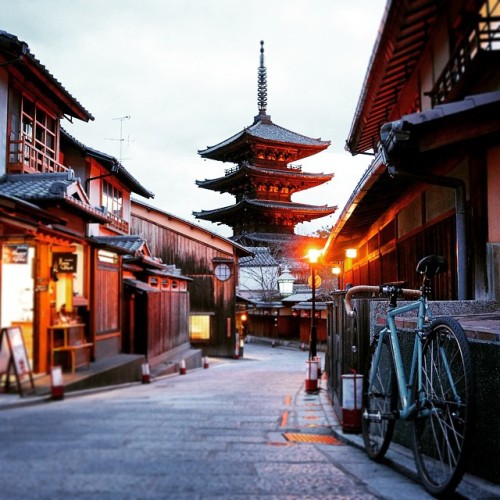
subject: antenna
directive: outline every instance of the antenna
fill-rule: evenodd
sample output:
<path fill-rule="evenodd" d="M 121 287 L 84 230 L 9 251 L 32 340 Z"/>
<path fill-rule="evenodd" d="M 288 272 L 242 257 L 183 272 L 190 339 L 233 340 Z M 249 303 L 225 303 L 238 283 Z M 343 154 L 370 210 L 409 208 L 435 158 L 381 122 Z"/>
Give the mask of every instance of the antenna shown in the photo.
<path fill-rule="evenodd" d="M 118 141 L 120 142 L 119 151 L 119 161 L 121 165 L 123 159 L 122 156 L 122 145 L 124 140 L 123 135 L 123 124 L 124 120 L 127 120 L 131 119 L 130 115 L 128 115 L 121 117 L 113 118 L 113 120 L 119 120 L 120 122 L 120 135 L 119 139 L 113 138 L 106 138 L 106 140 L 111 140 Z M 128 142 L 130 142 L 128 138 Z"/>

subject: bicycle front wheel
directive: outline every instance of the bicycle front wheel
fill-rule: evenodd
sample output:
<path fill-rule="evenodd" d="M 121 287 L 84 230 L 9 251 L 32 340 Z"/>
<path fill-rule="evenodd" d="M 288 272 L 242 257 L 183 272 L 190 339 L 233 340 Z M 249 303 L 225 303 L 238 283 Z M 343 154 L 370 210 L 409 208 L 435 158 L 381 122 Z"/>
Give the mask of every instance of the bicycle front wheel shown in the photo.
<path fill-rule="evenodd" d="M 378 461 L 383 458 L 391 442 L 395 424 L 395 411 L 397 407 L 398 392 L 391 350 L 389 343 L 389 339 L 386 337 L 381 340 L 375 340 L 371 345 L 367 368 L 363 382 L 363 400 L 362 431 L 366 452 L 371 459 Z"/>
<path fill-rule="evenodd" d="M 464 472 L 467 448 L 470 443 L 470 438 L 474 400 L 472 365 L 467 338 L 460 324 L 452 318 L 439 318 L 431 323 L 423 348 L 421 379 L 421 388 L 415 381 L 415 391 L 418 413 L 414 421 L 414 452 L 419 475 L 426 490 L 434 495 L 440 496 L 453 491 L 461 480 Z"/>

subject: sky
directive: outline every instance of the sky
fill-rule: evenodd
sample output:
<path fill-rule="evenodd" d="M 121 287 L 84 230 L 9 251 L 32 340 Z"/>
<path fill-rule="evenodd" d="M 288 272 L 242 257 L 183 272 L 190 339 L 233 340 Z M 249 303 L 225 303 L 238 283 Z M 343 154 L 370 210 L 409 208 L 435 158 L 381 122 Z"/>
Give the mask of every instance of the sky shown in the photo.
<path fill-rule="evenodd" d="M 143 186 L 155 194 L 147 203 L 227 237 L 233 233 L 229 227 L 195 219 L 191 212 L 212 209 L 234 204 L 234 197 L 197 187 L 194 181 L 220 177 L 231 164 L 202 159 L 197 151 L 219 143 L 252 124 L 257 113 L 257 80 L 261 39 L 265 42 L 265 65 L 267 69 L 267 113 L 275 124 L 306 136 L 332 141 L 329 149 L 299 162 L 305 172 L 334 173 L 333 179 L 324 185 L 294 195 L 291 201 L 339 207 L 333 215 L 296 226 L 296 234 L 308 234 L 334 224 L 369 163 L 369 156 L 352 156 L 344 149 L 387 0 L 199 0 L 0 0 L 2 15 L 0 29 L 9 32 L 28 44 L 31 52 L 48 70 L 96 119 L 90 122 L 62 120 L 63 128 L 85 145 L 116 157 Z"/>

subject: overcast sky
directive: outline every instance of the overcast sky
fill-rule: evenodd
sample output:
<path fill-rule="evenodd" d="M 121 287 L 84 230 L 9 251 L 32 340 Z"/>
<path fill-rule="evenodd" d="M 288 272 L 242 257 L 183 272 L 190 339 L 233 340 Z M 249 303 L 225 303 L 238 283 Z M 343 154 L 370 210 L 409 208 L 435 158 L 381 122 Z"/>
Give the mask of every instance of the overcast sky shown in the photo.
<path fill-rule="evenodd" d="M 338 205 L 337 213 L 328 217 L 297 226 L 297 233 L 306 234 L 335 222 L 369 162 L 366 156 L 351 157 L 344 149 L 386 2 L 381 0 L 20 0 L 0 0 L 2 7 L 1 29 L 15 35 L 29 45 L 31 51 L 78 101 L 96 118 L 93 122 L 61 123 L 65 129 L 86 145 L 121 159 L 127 170 L 156 197 L 148 203 L 226 236 L 232 235 L 229 228 L 195 220 L 190 213 L 234 204 L 234 197 L 198 188 L 194 180 L 220 177 L 231 165 L 200 158 L 198 151 L 222 141 L 250 125 L 257 114 L 257 73 L 259 62 L 260 40 L 264 40 L 268 85 L 268 113 L 275 124 L 307 136 L 332 141 L 327 150 L 301 162 L 304 171 L 335 173 L 333 180 L 323 186 L 295 195 L 292 201 L 323 205 Z"/>

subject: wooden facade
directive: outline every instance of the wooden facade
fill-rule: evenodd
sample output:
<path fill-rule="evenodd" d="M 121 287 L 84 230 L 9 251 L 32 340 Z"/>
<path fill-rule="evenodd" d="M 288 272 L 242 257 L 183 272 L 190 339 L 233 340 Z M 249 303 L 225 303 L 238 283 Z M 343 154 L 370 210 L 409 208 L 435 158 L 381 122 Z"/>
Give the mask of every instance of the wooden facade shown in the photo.
<path fill-rule="evenodd" d="M 7 33 L 0 31 L 0 132 L 5 135 L 0 138 L 0 197 L 0 241 L 1 247 L 0 278 L 0 319 L 2 326 L 22 325 L 25 342 L 29 349 L 29 359 L 35 372 L 44 373 L 49 371 L 54 359 L 51 335 L 66 324 L 77 324 L 81 335 L 76 344 L 58 347 L 58 356 L 71 355 L 73 368 L 79 346 L 85 346 L 86 359 L 97 360 L 121 354 L 124 344 L 130 347 L 128 316 L 124 314 L 123 278 L 134 274 L 124 270 L 124 262 L 132 257 L 136 259 L 134 270 L 138 275 L 152 269 L 159 274 L 167 267 L 150 256 L 143 240 L 130 235 L 130 198 L 131 192 L 149 199 L 153 196 L 114 157 L 85 146 L 61 128 L 62 117 L 87 121 L 94 118 L 47 70 L 31 53 L 26 43 Z M 182 292 L 172 298 L 163 292 L 159 308 L 152 307 L 152 316 L 145 340 L 149 343 L 145 353 L 159 354 L 160 350 L 186 341 L 188 313 L 186 285 Z M 167 319 L 171 324 L 171 336 L 162 337 Z M 176 282 L 187 283 L 187 279 L 176 275 Z M 178 312 L 175 323 L 171 317 L 171 309 Z M 134 341 L 142 342 L 140 329 Z"/>
<path fill-rule="evenodd" d="M 188 285 L 190 297 L 190 341 L 192 345 L 201 349 L 208 355 L 233 356 L 237 340 L 236 297 L 236 287 L 238 279 L 238 260 L 241 255 L 248 255 L 248 250 L 229 240 L 165 212 L 133 199 L 131 224 L 133 233 L 140 234 L 147 241 L 152 253 L 166 262 L 172 263 L 182 269 L 183 274 L 192 280 Z"/>
<path fill-rule="evenodd" d="M 435 290 L 435 299 L 498 299 L 500 290 L 499 275 L 500 234 L 498 218 L 500 155 L 500 81 L 498 19 L 500 8 L 496 2 L 462 0 L 431 5 L 417 0 L 411 8 L 404 2 L 390 2 L 373 53 L 347 143 L 351 154 L 373 154 L 373 159 L 334 227 L 325 248 L 325 261 L 342 264 L 345 284 L 375 284 L 394 281 L 406 281 L 410 287 L 419 287 L 415 267 L 419 259 L 428 254 L 442 254 L 449 263 L 449 272 L 439 277 Z M 345 249 L 357 248 L 357 258 L 346 259 Z M 465 54 L 458 65 L 457 54 Z M 409 33 L 420 33 L 412 38 Z"/>

